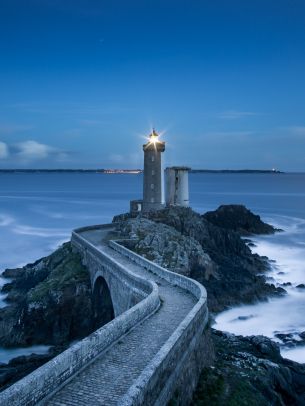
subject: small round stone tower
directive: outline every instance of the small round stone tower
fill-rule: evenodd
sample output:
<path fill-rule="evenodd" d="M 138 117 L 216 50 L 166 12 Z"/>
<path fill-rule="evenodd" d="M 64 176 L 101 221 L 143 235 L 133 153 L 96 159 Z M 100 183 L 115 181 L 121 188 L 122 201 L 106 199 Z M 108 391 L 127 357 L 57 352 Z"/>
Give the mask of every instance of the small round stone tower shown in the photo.
<path fill-rule="evenodd" d="M 172 206 L 176 206 L 189 207 L 189 197 L 188 174 L 191 168 L 185 167 L 170 167 L 165 169 L 166 203 L 167 207 Z"/>
<path fill-rule="evenodd" d="M 161 159 L 161 153 L 165 151 L 165 142 L 159 140 L 159 136 L 155 130 L 153 129 L 152 133 L 149 136 L 148 142 L 143 145 L 144 157 L 144 164 L 143 187 L 143 205 L 142 210 L 146 212 L 150 210 L 158 210 L 163 207 L 162 184 Z"/>

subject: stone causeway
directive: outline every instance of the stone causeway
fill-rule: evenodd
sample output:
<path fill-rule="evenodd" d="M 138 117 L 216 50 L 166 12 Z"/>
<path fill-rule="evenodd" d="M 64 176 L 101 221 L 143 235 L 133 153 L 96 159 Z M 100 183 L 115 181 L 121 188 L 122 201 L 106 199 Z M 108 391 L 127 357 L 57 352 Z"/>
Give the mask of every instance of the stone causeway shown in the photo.
<path fill-rule="evenodd" d="M 81 228 L 73 231 L 71 240 L 74 249 L 80 253 L 83 262 L 90 274 L 92 290 L 99 279 L 103 279 L 108 286 L 113 304 L 115 318 L 89 336 L 80 341 L 4 391 L 0 395 L 0 405 L 9 406 L 49 405 L 55 406 L 126 405 L 165 405 L 174 397 L 179 405 L 189 405 L 198 380 L 206 352 L 206 328 L 208 321 L 207 296 L 205 288 L 196 281 L 165 269 L 127 249 L 118 241 L 110 238 L 114 225 L 102 225 Z"/>

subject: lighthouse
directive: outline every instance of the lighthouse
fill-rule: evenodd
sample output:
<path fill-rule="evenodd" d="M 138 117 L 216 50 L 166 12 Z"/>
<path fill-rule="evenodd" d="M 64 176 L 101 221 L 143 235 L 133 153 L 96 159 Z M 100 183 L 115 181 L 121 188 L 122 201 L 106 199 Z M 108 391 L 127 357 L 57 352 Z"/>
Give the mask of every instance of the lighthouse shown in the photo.
<path fill-rule="evenodd" d="M 165 150 L 165 142 L 159 140 L 159 134 L 153 129 L 150 135 L 149 135 L 147 143 L 143 145 L 144 157 L 143 190 L 143 199 L 133 200 L 130 201 L 130 213 L 132 217 L 135 217 L 142 212 L 147 212 L 151 210 L 159 210 L 165 207 L 163 200 L 162 169 L 162 154 Z M 177 167 L 170 167 L 165 170 L 166 188 L 166 207 L 176 206 L 189 207 L 188 173 L 190 168 L 182 166 Z"/>
<path fill-rule="evenodd" d="M 163 206 L 162 179 L 161 159 L 161 155 L 165 150 L 165 142 L 159 140 L 159 136 L 157 132 L 153 129 L 148 139 L 147 143 L 143 145 L 144 157 L 144 164 L 143 187 L 143 205 L 142 210 L 146 212 L 150 210 L 160 210 Z"/>

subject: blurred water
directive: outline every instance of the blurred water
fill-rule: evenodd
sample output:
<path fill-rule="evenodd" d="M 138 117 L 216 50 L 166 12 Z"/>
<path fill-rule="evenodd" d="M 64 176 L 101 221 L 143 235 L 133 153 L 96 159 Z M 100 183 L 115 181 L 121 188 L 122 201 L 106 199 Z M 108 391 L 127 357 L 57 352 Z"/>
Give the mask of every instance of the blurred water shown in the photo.
<path fill-rule="evenodd" d="M 305 283 L 305 174 L 190 174 L 190 198 L 192 209 L 202 212 L 215 209 L 221 204 L 244 204 L 267 221 L 286 230 L 285 233 L 255 239 L 257 246 L 254 250 L 277 261 L 271 276 L 279 283 L 287 281 L 292 282 L 293 286 L 289 288 L 287 297 L 251 306 L 242 306 L 220 314 L 217 320 L 217 328 L 241 334 L 264 334 L 274 338 L 274 331 L 305 331 L 305 292 L 295 287 L 298 283 Z M 60 244 L 70 239 L 71 229 L 85 225 L 111 222 L 113 215 L 129 211 L 129 200 L 142 197 L 142 175 L 78 173 L 16 173 L 14 174 L 0 174 L 0 270 L 10 267 L 20 266 L 49 254 Z M 254 315 L 249 320 L 238 321 L 239 315 Z M 305 349 L 298 351 L 298 359 L 305 360 Z M 288 351 L 284 356 L 290 356 Z"/>
<path fill-rule="evenodd" d="M 12 359 L 21 356 L 27 356 L 33 354 L 38 354 L 38 355 L 47 353 L 50 347 L 51 346 L 41 345 L 35 345 L 37 346 L 26 347 L 12 348 L 8 349 L 4 349 L 0 347 L 0 362 L 4 363 L 8 363 L 10 359 Z"/>

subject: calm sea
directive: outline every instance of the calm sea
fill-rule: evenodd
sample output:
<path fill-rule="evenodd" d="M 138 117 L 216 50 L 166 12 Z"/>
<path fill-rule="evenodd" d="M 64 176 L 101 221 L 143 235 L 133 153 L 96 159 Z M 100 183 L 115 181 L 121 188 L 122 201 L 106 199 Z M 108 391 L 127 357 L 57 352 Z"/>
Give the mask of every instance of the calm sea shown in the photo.
<path fill-rule="evenodd" d="M 217 317 L 217 328 L 240 334 L 264 334 L 273 338 L 276 332 L 296 332 L 305 331 L 305 290 L 297 289 L 296 284 L 305 283 L 305 174 L 190 174 L 190 199 L 193 209 L 200 212 L 216 209 L 220 204 L 244 204 L 267 221 L 285 230 L 285 232 L 274 236 L 255 238 L 256 246 L 255 251 L 277 261 L 270 275 L 276 283 L 291 282 L 287 297 L 251 306 L 241 306 L 222 313 Z M 65 173 L 61 174 L 51 174 L 39 173 L 33 174 L 18 173 L 14 174 L 0 174 L 0 269 L 20 266 L 48 254 L 64 241 L 68 240 L 72 229 L 84 225 L 110 222 L 115 214 L 129 211 L 129 199 L 141 198 L 142 192 L 142 175 L 118 175 Z M 283 349 L 285 356 L 305 362 L 305 347 L 289 351 Z"/>

